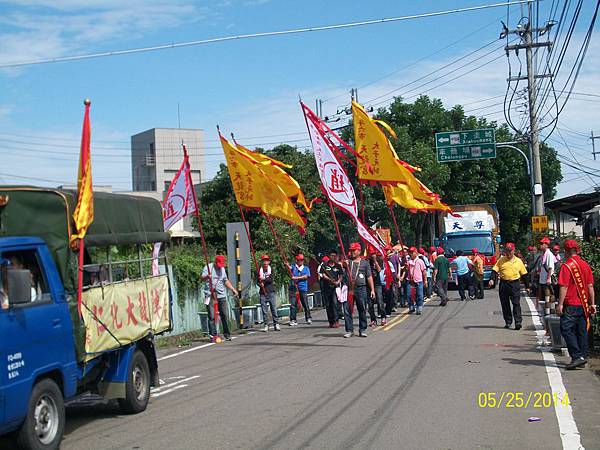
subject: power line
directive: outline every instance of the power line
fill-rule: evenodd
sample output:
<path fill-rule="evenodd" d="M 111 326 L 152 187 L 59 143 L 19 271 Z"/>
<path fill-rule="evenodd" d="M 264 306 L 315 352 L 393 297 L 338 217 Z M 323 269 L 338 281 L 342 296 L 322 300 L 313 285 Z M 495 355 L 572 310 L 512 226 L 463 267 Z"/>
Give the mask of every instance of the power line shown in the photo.
<path fill-rule="evenodd" d="M 223 37 L 160 45 L 148 47 L 85 54 L 70 56 L 0 64 L 0 68 L 5 68 L 73 61 L 154 51 L 209 44 L 229 41 L 286 35 L 356 27 L 394 22 L 439 16 L 458 13 L 474 11 L 499 7 L 530 3 L 535 0 L 517 0 L 514 1 L 460 8 L 435 12 L 362 21 L 331 25 L 302 28 L 278 31 L 264 32 Z"/>

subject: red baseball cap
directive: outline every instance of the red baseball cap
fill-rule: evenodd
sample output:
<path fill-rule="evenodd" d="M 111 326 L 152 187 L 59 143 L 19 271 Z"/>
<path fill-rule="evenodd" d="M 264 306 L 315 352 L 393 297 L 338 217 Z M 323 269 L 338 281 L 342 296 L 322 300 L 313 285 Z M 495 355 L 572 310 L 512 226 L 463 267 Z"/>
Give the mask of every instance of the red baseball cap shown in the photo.
<path fill-rule="evenodd" d="M 579 243 L 575 240 L 571 239 L 564 241 L 563 247 L 567 250 L 575 249 L 575 250 L 579 251 L 580 249 Z"/>
<path fill-rule="evenodd" d="M 553 250 L 560 250 L 560 245 L 558 244 L 556 244 L 552 246 Z"/>
<path fill-rule="evenodd" d="M 424 255 L 426 253 L 424 249 L 423 248 L 419 248 L 419 253 Z"/>
<path fill-rule="evenodd" d="M 331 259 L 327 256 L 323 256 L 322 258 L 322 262 L 327 262 Z"/>
<path fill-rule="evenodd" d="M 269 255 L 265 254 L 264 253 L 261 257 L 261 260 L 265 261 L 264 260 L 270 261 L 270 259 Z"/>
<path fill-rule="evenodd" d="M 304 260 L 304 255 L 300 253 L 301 254 L 296 255 L 295 259 L 297 260 L 295 261 L 299 261 Z"/>
<path fill-rule="evenodd" d="M 417 248 L 413 246 L 414 247 L 410 247 L 408 251 L 410 252 L 408 253 L 417 252 Z"/>
<path fill-rule="evenodd" d="M 361 246 L 360 243 L 355 242 L 350 244 L 349 249 L 351 251 L 357 250 L 359 251 L 361 250 Z"/>
<path fill-rule="evenodd" d="M 505 249 L 510 250 L 515 250 L 515 248 L 516 248 L 514 243 L 510 243 L 510 242 L 505 244 Z"/>
<path fill-rule="evenodd" d="M 224 268 L 226 264 L 226 260 L 225 256 L 221 255 L 217 255 L 215 258 L 215 263 L 218 268 Z"/>
<path fill-rule="evenodd" d="M 533 246 L 528 246 L 528 251 L 531 251 L 535 248 Z"/>
<path fill-rule="evenodd" d="M 438 247 L 437 249 L 437 253 L 439 254 L 443 254 L 444 253 L 444 249 L 442 247 Z"/>
<path fill-rule="evenodd" d="M 436 248 L 433 246 L 431 246 L 429 250 L 430 250 L 431 253 L 436 252 Z"/>
<path fill-rule="evenodd" d="M 473 248 L 472 251 L 473 254 L 477 254 L 478 253 L 478 249 L 477 248 Z"/>
<path fill-rule="evenodd" d="M 544 236 L 544 237 L 540 239 L 539 243 L 542 244 L 548 244 L 549 246 L 550 242 L 550 239 L 546 236 Z"/>

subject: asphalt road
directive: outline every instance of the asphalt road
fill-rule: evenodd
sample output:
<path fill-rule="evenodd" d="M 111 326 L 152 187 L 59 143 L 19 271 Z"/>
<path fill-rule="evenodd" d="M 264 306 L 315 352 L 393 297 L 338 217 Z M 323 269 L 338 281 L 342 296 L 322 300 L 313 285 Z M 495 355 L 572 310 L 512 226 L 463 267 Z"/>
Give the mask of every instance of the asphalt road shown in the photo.
<path fill-rule="evenodd" d="M 533 393 L 533 397 L 551 392 L 544 362 L 539 350 L 528 308 L 524 302 L 524 328 L 519 331 L 504 329 L 496 291 L 486 291 L 487 299 L 470 302 L 451 301 L 445 309 L 430 301 L 421 317 L 399 313 L 387 328 L 369 332 L 368 338 L 342 339 L 343 329 L 332 330 L 327 327 L 323 310 L 314 313 L 315 323 L 292 328 L 285 326 L 281 332 L 256 332 L 225 343 L 204 347 L 199 342 L 188 352 L 160 361 L 160 374 L 165 384 L 154 393 L 147 411 L 135 416 L 122 416 L 115 405 L 84 404 L 68 408 L 68 428 L 61 448 L 66 450 L 113 449 L 291 449 L 302 448 L 335 449 L 462 449 L 563 448 L 554 406 L 534 408 L 533 401 L 525 408 L 507 408 L 505 400 L 498 409 L 479 406 L 480 393 Z M 598 406 L 600 402 L 600 384 L 590 369 L 563 374 L 583 445 L 587 448 L 600 448 Z M 180 352 L 181 348 L 161 352 L 160 357 Z M 557 357 L 559 365 L 567 361 L 567 357 Z M 532 416 L 540 418 L 536 423 L 527 421 Z"/>

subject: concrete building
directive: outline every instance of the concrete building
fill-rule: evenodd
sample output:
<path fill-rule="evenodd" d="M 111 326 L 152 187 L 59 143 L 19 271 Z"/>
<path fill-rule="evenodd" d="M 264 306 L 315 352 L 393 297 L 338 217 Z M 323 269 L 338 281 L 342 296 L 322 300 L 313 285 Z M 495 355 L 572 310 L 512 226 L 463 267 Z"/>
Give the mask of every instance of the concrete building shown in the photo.
<path fill-rule="evenodd" d="M 132 191 L 144 191 L 165 192 L 181 164 L 183 155 L 182 148 L 182 139 L 186 146 L 190 159 L 190 165 L 192 172 L 192 179 L 196 185 L 201 183 L 202 174 L 205 170 L 204 149 L 204 130 L 196 129 L 154 128 L 131 136 L 132 176 Z"/>
<path fill-rule="evenodd" d="M 188 152 L 193 182 L 196 188 L 196 192 L 199 193 L 202 178 L 202 174 L 205 170 L 204 131 L 199 129 L 155 128 L 131 136 L 132 190 L 129 194 L 155 198 L 160 201 L 164 200 L 172 179 L 179 169 L 183 160 L 182 141 L 186 146 Z M 196 237 L 200 235 L 192 228 L 192 218 L 188 217 L 174 225 L 171 229 L 174 237 Z"/>

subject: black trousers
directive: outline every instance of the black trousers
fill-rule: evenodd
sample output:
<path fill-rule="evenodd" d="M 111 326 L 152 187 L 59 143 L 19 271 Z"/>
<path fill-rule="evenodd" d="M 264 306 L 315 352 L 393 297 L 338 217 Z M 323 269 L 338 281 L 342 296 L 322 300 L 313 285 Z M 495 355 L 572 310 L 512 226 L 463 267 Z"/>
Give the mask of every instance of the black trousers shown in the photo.
<path fill-rule="evenodd" d="M 507 325 L 511 325 L 514 317 L 514 321 L 515 325 L 521 325 L 522 321 L 522 316 L 520 302 L 520 280 L 510 281 L 500 280 L 499 293 L 504 320 Z M 512 312 L 511 309 L 511 303 L 512 305 Z"/>
<path fill-rule="evenodd" d="M 484 297 L 484 281 L 483 276 L 482 274 L 480 279 L 477 275 L 473 274 L 472 280 L 473 288 L 473 292 L 474 296 L 478 299 L 483 299 Z"/>
<path fill-rule="evenodd" d="M 339 321 L 338 310 L 338 303 L 336 294 L 335 289 L 331 288 L 325 288 L 320 292 L 322 292 L 322 296 L 327 315 L 328 321 L 330 325 L 334 324 Z"/>
<path fill-rule="evenodd" d="M 474 290 L 472 282 L 472 277 L 470 273 L 467 273 L 463 275 L 458 275 L 457 280 L 459 293 L 461 300 L 466 300 L 465 290 L 466 288 L 468 297 L 474 297 Z"/>

